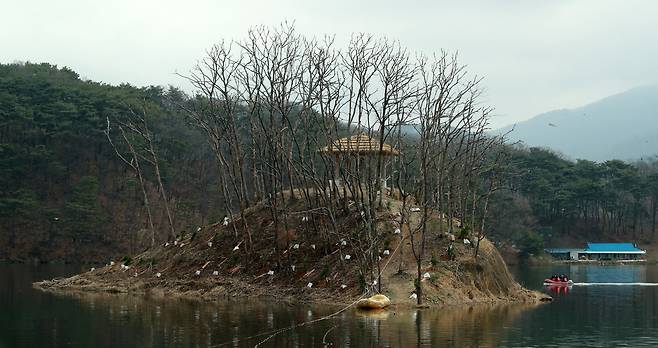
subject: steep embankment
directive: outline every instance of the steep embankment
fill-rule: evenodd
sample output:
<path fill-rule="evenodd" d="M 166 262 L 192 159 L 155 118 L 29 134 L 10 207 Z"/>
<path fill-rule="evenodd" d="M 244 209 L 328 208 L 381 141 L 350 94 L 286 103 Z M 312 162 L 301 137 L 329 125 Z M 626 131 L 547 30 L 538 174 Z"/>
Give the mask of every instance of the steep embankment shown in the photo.
<path fill-rule="evenodd" d="M 288 228 L 276 227 L 269 210 L 261 204 L 245 212 L 246 225 L 238 222 L 226 226 L 220 223 L 204 227 L 193 233 L 184 234 L 175 241 L 155 247 L 140 254 L 70 278 L 45 281 L 34 284 L 38 288 L 50 290 L 77 290 L 125 293 L 130 292 L 156 296 L 177 296 L 210 300 L 222 298 L 271 297 L 280 300 L 295 300 L 319 302 L 350 303 L 364 295 L 364 282 L 360 269 L 364 247 L 358 228 L 361 216 L 359 211 L 351 210 L 338 220 L 338 231 L 352 231 L 345 234 L 345 238 L 338 238 L 327 231 L 318 232 L 318 226 L 322 226 L 322 215 L 289 214 L 285 222 Z M 479 257 L 474 259 L 472 245 L 459 240 L 454 243 L 455 257 L 451 261 L 447 255 L 450 236 L 431 233 L 427 239 L 427 246 L 421 272 L 430 274 L 423 281 L 424 298 L 428 304 L 441 305 L 511 301 L 536 302 L 548 296 L 524 289 L 511 276 L 495 247 L 485 239 L 481 243 Z M 412 253 L 408 226 L 403 226 L 401 234 L 396 233 L 400 202 L 387 197 L 384 206 L 377 219 L 377 229 L 382 232 L 379 246 L 382 292 L 390 297 L 394 304 L 415 304 L 410 297 L 414 290 L 416 264 Z M 288 210 L 304 211 L 300 203 L 291 202 Z M 411 229 L 419 219 L 418 213 L 411 213 Z M 248 234 L 242 232 L 245 227 L 251 232 L 251 243 L 244 237 Z M 283 225 L 280 219 L 276 224 Z"/>

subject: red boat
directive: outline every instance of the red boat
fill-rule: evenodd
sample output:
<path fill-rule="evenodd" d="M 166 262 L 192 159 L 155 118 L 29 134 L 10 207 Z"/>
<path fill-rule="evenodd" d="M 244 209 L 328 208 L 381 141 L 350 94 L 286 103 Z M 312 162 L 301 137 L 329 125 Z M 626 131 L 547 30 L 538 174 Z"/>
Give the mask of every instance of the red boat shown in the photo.
<path fill-rule="evenodd" d="M 571 286 L 575 283 L 573 281 L 569 279 L 568 281 L 560 281 L 552 280 L 549 278 L 548 278 L 544 280 L 544 285 L 549 286 L 559 286 L 566 287 Z"/>

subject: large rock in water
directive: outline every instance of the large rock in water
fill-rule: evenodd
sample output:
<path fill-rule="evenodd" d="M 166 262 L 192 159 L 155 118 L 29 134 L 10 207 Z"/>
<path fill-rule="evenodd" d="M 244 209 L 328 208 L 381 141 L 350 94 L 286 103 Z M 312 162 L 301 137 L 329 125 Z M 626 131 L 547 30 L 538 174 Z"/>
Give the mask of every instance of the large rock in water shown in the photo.
<path fill-rule="evenodd" d="M 357 308 L 366 309 L 382 309 L 388 307 L 391 303 L 390 299 L 386 296 L 381 294 L 377 294 L 369 298 L 360 300 L 356 303 Z"/>

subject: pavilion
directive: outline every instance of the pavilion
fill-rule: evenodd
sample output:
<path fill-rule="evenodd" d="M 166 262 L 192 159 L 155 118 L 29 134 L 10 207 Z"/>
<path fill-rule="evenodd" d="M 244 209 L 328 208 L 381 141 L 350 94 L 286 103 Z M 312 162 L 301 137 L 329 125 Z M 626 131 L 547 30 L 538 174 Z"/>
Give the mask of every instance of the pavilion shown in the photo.
<path fill-rule="evenodd" d="M 319 151 L 329 153 L 335 155 L 336 163 L 335 170 L 336 174 L 335 178 L 339 178 L 339 172 L 342 162 L 349 169 L 353 159 L 356 164 L 356 170 L 359 171 L 359 163 L 364 157 L 369 158 L 375 158 L 380 154 L 388 158 L 401 155 L 400 151 L 385 143 L 381 143 L 377 140 L 373 139 L 364 133 L 357 133 L 359 134 L 335 140 L 330 144 L 320 149 Z M 387 160 L 385 160 L 380 177 L 382 184 L 382 188 L 387 188 L 386 177 L 386 170 Z"/>

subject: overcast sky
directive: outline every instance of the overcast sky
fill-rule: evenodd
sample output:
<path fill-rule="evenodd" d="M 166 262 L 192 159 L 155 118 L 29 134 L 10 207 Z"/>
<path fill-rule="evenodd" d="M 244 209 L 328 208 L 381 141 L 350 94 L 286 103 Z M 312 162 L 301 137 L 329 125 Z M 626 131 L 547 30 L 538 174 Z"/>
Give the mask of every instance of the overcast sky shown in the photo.
<path fill-rule="evenodd" d="M 368 32 L 398 40 L 412 50 L 430 54 L 441 49 L 460 52 L 461 61 L 474 73 L 483 76 L 487 102 L 497 110 L 493 124 L 497 127 L 523 120 L 549 110 L 579 106 L 637 86 L 658 83 L 658 1 L 644 0 L 522 1 L 410 1 L 358 0 L 292 1 L 113 0 L 109 1 L 72 0 L 68 1 L 0 0 L 0 62 L 7 63 L 18 61 L 47 62 L 72 68 L 85 78 L 114 84 L 125 82 L 137 85 L 171 85 L 188 88 L 175 72 L 186 73 L 211 45 L 221 39 L 242 39 L 249 27 L 260 24 L 275 25 L 285 20 L 294 21 L 298 31 L 309 36 L 335 34 L 337 42 L 345 43 L 353 32 Z"/>

